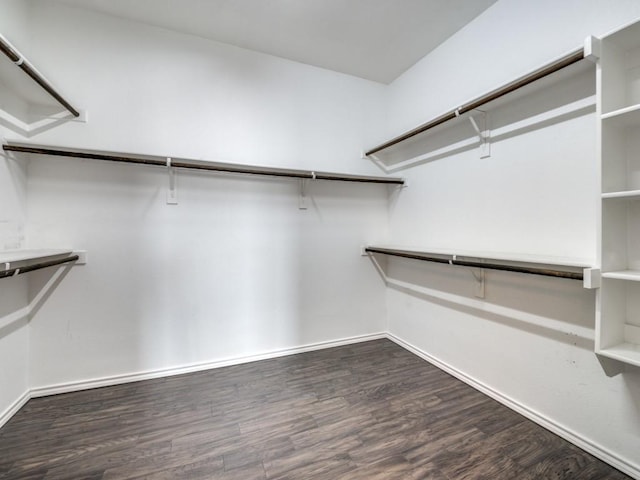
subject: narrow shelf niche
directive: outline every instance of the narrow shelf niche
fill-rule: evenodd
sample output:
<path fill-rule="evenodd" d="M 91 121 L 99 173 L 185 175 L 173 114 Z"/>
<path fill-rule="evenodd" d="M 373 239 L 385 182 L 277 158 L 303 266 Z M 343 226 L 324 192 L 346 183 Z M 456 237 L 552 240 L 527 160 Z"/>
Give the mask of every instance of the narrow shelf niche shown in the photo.
<path fill-rule="evenodd" d="M 600 334 L 596 341 L 596 346 L 599 354 L 640 367 L 640 272 L 635 271 L 628 274 L 624 272 L 613 272 L 603 275 L 603 284 L 601 289 L 600 320 Z"/>

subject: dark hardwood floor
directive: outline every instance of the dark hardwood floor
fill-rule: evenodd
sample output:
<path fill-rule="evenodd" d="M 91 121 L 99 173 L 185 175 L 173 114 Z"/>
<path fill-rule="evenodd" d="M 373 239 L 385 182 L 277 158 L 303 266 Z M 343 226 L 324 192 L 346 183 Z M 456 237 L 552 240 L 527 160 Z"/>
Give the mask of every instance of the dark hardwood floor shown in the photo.
<path fill-rule="evenodd" d="M 451 479 L 624 479 L 628 477 L 389 341 L 381 340 L 202 372 L 30 400 L 0 431 L 0 478 L 7 479 L 257 479 Z"/>

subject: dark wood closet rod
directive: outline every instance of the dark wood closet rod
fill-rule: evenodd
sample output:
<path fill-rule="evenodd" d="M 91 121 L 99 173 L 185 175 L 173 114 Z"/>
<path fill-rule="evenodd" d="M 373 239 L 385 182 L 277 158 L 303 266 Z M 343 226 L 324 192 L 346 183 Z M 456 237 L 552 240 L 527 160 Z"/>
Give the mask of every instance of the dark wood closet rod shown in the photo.
<path fill-rule="evenodd" d="M 24 57 L 20 54 L 0 35 L 0 49 L 12 62 L 18 66 L 30 77 L 37 83 L 50 95 L 57 101 L 75 117 L 79 117 L 80 113 L 54 89 L 52 85 L 34 69 Z"/>
<path fill-rule="evenodd" d="M 0 271 L 0 278 L 5 278 L 20 274 L 26 273 L 32 271 L 49 267 L 63 264 L 76 261 L 79 259 L 79 255 L 71 255 L 73 256 L 66 257 L 62 259 L 53 260 L 31 264 L 24 266 L 11 268 L 7 270 Z"/>
<path fill-rule="evenodd" d="M 485 263 L 486 260 L 490 261 L 495 259 L 485 259 L 474 257 L 477 261 L 459 260 L 454 255 L 438 256 L 425 252 L 415 252 L 370 246 L 365 248 L 366 252 L 400 257 L 438 263 L 469 267 L 489 269 L 513 272 L 578 280 L 583 280 L 583 273 L 563 270 L 515 265 L 508 265 L 496 263 Z M 530 262 L 518 262 L 521 263 L 532 263 Z M 505 262 L 510 260 L 504 260 Z"/>
<path fill-rule="evenodd" d="M 520 78 L 486 94 L 476 99 L 427 122 L 403 134 L 373 148 L 366 152 L 364 156 L 369 156 L 395 145 L 464 114 L 492 101 L 538 80 L 584 59 L 584 50 L 581 48 L 562 58 L 530 73 Z"/>
<path fill-rule="evenodd" d="M 367 176 L 277 168 L 230 164 L 195 160 L 177 159 L 171 158 L 169 163 L 166 157 L 134 156 L 128 154 L 110 153 L 95 151 L 54 148 L 34 145 L 14 144 L 3 144 L 3 150 L 8 151 L 55 156 L 68 157 L 158 166 L 232 173 L 294 178 L 351 182 L 404 185 L 404 179 L 396 177 L 387 177 Z"/>

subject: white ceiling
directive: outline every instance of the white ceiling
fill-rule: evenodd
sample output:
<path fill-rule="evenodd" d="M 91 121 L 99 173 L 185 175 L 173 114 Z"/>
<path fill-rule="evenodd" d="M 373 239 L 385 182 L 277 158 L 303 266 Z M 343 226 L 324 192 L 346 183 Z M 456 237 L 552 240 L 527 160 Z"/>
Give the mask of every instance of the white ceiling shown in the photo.
<path fill-rule="evenodd" d="M 178 31 L 384 83 L 389 83 L 461 28 L 493 4 L 497 0 L 55 0 L 63 3 Z"/>

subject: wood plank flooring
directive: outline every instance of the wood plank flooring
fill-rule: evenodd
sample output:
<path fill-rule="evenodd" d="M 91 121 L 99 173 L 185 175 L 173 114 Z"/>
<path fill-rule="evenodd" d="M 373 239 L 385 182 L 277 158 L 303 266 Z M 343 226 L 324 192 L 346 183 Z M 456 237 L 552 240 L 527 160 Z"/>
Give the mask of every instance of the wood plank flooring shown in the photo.
<path fill-rule="evenodd" d="M 449 480 L 468 479 L 624 479 L 628 477 L 389 341 L 380 340 L 202 372 L 30 400 L 25 407 L 0 430 L 0 479 L 206 479 L 210 480 L 309 479 L 445 479 Z"/>

